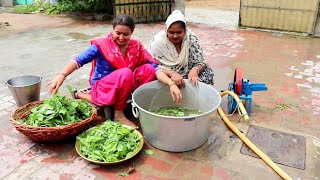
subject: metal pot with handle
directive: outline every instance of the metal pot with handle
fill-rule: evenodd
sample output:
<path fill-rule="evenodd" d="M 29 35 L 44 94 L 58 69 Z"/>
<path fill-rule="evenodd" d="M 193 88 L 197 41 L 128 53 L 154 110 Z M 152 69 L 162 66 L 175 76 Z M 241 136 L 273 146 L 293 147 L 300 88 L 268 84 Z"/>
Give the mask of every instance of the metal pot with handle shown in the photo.
<path fill-rule="evenodd" d="M 186 87 L 181 89 L 183 100 L 182 104 L 177 105 L 172 99 L 169 91 L 168 86 L 158 81 L 154 81 L 143 85 L 134 91 L 132 99 L 132 112 L 135 117 L 139 119 L 145 139 L 152 145 L 157 148 L 165 151 L 178 152 L 188 151 L 199 147 L 208 139 L 209 133 L 209 124 L 215 115 L 215 111 L 221 102 L 221 97 L 217 90 L 211 86 L 200 82 L 197 86 L 193 86 L 188 80 L 185 80 Z M 161 107 L 187 107 L 199 110 L 203 113 L 197 115 L 181 117 L 165 116 L 153 113 L 154 110 Z"/>

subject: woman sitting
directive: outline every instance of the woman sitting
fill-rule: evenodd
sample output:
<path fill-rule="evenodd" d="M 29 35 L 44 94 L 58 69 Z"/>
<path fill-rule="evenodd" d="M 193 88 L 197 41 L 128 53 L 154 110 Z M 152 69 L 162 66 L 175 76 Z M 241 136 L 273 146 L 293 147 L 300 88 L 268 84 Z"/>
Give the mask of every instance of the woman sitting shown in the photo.
<path fill-rule="evenodd" d="M 181 102 L 181 91 L 176 86 L 182 89 L 185 85 L 183 79 L 188 79 L 193 85 L 197 85 L 198 81 L 200 81 L 209 84 L 213 84 L 213 72 L 211 68 L 208 68 L 207 64 L 204 59 L 202 48 L 199 44 L 197 36 L 188 29 L 186 27 L 185 17 L 179 10 L 175 10 L 170 14 L 165 23 L 166 29 L 156 34 L 151 43 L 149 48 L 151 53 L 159 62 L 159 66 L 156 74 L 158 80 L 169 85 L 171 94 L 173 97 L 174 101 Z"/>
<path fill-rule="evenodd" d="M 102 38 L 91 41 L 91 45 L 87 50 L 77 57 L 69 62 L 57 76 L 45 85 L 49 87 L 49 93 L 56 93 L 67 76 L 77 69 L 90 62 L 92 62 L 92 68 L 89 80 L 91 88 L 90 93 L 81 92 L 77 93 L 78 98 L 84 99 L 99 106 L 113 105 L 115 110 L 114 117 L 114 121 L 119 121 L 124 124 L 134 126 L 134 124 L 126 118 L 123 111 L 126 107 L 127 101 L 132 91 L 141 85 L 154 80 L 155 78 L 155 72 L 154 68 L 158 65 L 154 59 L 144 47 L 140 41 L 130 38 L 136 26 L 132 17 L 124 14 L 125 15 L 118 15 L 113 22 L 113 32 Z"/>

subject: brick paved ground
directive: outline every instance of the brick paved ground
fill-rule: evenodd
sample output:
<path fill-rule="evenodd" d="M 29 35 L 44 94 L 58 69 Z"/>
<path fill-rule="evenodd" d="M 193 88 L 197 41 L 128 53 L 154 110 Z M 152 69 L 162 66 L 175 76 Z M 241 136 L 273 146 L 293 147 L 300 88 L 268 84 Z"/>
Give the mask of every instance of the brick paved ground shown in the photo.
<path fill-rule="evenodd" d="M 239 120 L 239 116 L 235 115 L 230 118 L 241 131 L 246 132 L 250 124 L 279 130 L 305 136 L 307 140 L 307 149 L 306 170 L 300 170 L 281 165 L 278 165 L 295 179 L 319 179 L 320 130 L 320 91 L 319 87 L 320 79 L 320 39 L 287 36 L 276 33 L 256 32 L 236 29 L 234 25 L 222 20 L 224 16 L 219 16 L 218 23 L 211 21 L 205 24 L 203 17 L 211 18 L 210 13 L 204 14 L 194 14 L 188 18 L 193 22 L 188 25 L 199 37 L 209 64 L 215 71 L 215 88 L 219 90 L 227 89 L 228 84 L 233 78 L 234 68 L 239 66 L 243 69 L 245 78 L 250 79 L 254 83 L 267 83 L 268 91 L 254 93 L 251 119 L 249 124 Z M 16 109 L 15 103 L 6 85 L 1 85 L 0 90 L 0 179 L 134 179 L 244 179 L 280 179 L 262 160 L 240 154 L 241 141 L 234 137 L 217 115 L 212 121 L 210 135 L 207 142 L 196 150 L 182 153 L 170 153 L 158 150 L 145 143 L 144 148 L 154 150 L 155 155 L 148 155 L 143 151 L 135 158 L 126 163 L 115 166 L 101 166 L 89 163 L 78 156 L 74 149 L 74 139 L 57 143 L 41 144 L 33 142 L 15 130 L 8 120 L 9 113 Z M 0 80 L 2 84 L 8 79 L 19 75 L 32 74 L 42 76 L 44 82 L 51 80 L 69 59 L 87 47 L 89 39 L 104 35 L 111 30 L 110 23 L 81 22 L 68 19 L 50 18 L 36 15 L 36 23 L 30 14 L 27 18 L 14 15 L 17 19 L 22 18 L 17 23 L 33 19 L 33 28 L 28 28 L 16 33 L 12 33 L 0 36 Z M 91 66 L 86 66 L 68 77 L 60 93 L 69 96 L 65 85 L 82 88 L 87 86 L 87 75 Z M 163 24 L 138 25 L 133 35 L 147 45 L 154 34 L 163 28 Z M 135 171 L 127 177 L 120 177 L 119 173 L 127 171 L 131 166 L 135 166 Z M 50 24 L 42 28 L 41 22 L 52 20 L 57 23 L 61 22 L 61 26 Z M 44 87 L 41 91 L 41 100 L 49 97 Z M 11 16 L 7 14 L 0 14 L 4 19 Z M 198 17 L 200 24 L 192 20 Z M 224 99 L 222 106 L 227 106 Z"/>

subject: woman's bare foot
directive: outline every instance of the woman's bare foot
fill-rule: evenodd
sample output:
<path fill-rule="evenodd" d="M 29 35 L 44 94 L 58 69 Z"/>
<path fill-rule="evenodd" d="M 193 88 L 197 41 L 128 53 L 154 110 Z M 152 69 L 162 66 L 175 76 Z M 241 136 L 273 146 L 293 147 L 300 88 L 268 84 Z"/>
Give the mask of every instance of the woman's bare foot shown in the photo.
<path fill-rule="evenodd" d="M 126 118 L 123 112 L 124 111 L 119 111 L 115 110 L 114 121 L 116 122 L 120 122 L 124 125 L 131 126 L 137 129 L 139 127 L 136 125 L 132 122 Z"/>
<path fill-rule="evenodd" d="M 78 99 L 85 99 L 88 101 L 86 102 L 93 103 L 92 98 L 90 92 L 78 92 L 77 95 Z"/>

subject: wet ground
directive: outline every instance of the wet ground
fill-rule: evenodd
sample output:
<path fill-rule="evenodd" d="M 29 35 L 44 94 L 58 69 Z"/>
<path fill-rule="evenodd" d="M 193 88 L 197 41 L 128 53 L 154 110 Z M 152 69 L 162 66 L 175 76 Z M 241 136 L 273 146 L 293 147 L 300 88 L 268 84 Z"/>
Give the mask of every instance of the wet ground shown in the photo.
<path fill-rule="evenodd" d="M 0 178 L 9 179 L 120 179 L 264 179 L 280 179 L 278 175 L 273 171 L 261 160 L 240 153 L 242 142 L 237 138 L 233 134 L 220 119 L 218 115 L 213 119 L 210 129 L 210 135 L 207 142 L 196 150 L 183 153 L 170 153 L 158 150 L 145 143 L 144 149 L 152 149 L 156 155 L 148 155 L 143 151 L 134 159 L 121 165 L 109 167 L 100 166 L 89 163 L 78 156 L 74 149 L 74 140 L 65 141 L 60 143 L 44 144 L 35 143 L 14 129 L 8 119 L 10 112 L 16 109 L 15 103 L 8 89 L 4 84 L 6 80 L 21 75 L 33 74 L 43 77 L 43 84 L 54 77 L 58 73 L 68 60 L 87 48 L 89 39 L 106 35 L 112 28 L 109 22 L 78 21 L 67 17 L 49 17 L 42 15 L 15 15 L 4 13 L 0 15 L 1 21 L 8 21 L 11 26 L 0 28 L 0 92 L 0 165 Z M 250 124 L 299 135 L 306 137 L 306 168 L 302 170 L 282 165 L 278 165 L 293 178 L 312 180 L 320 179 L 320 160 L 320 117 L 320 39 L 286 35 L 278 33 L 243 30 L 237 28 L 237 11 L 228 9 L 224 10 L 203 8 L 191 5 L 186 11 L 188 26 L 199 38 L 209 65 L 215 72 L 215 87 L 218 91 L 227 89 L 229 83 L 233 81 L 234 70 L 237 66 L 242 68 L 245 78 L 254 83 L 266 83 L 268 91 L 254 92 L 252 111 L 249 122 L 244 122 L 238 114 L 229 118 L 242 131 L 246 133 Z M 89 86 L 87 81 L 90 65 L 86 65 L 68 77 L 59 92 L 68 96 L 66 85 L 81 88 Z M 140 40 L 147 46 L 153 35 L 164 28 L 163 23 L 138 24 L 134 33 L 134 37 Z M 119 177 L 119 173 L 125 171 L 133 165 L 136 170 L 127 177 Z M 49 98 L 45 88 L 41 88 L 41 99 Z M 221 104 L 225 108 L 226 100 Z"/>

